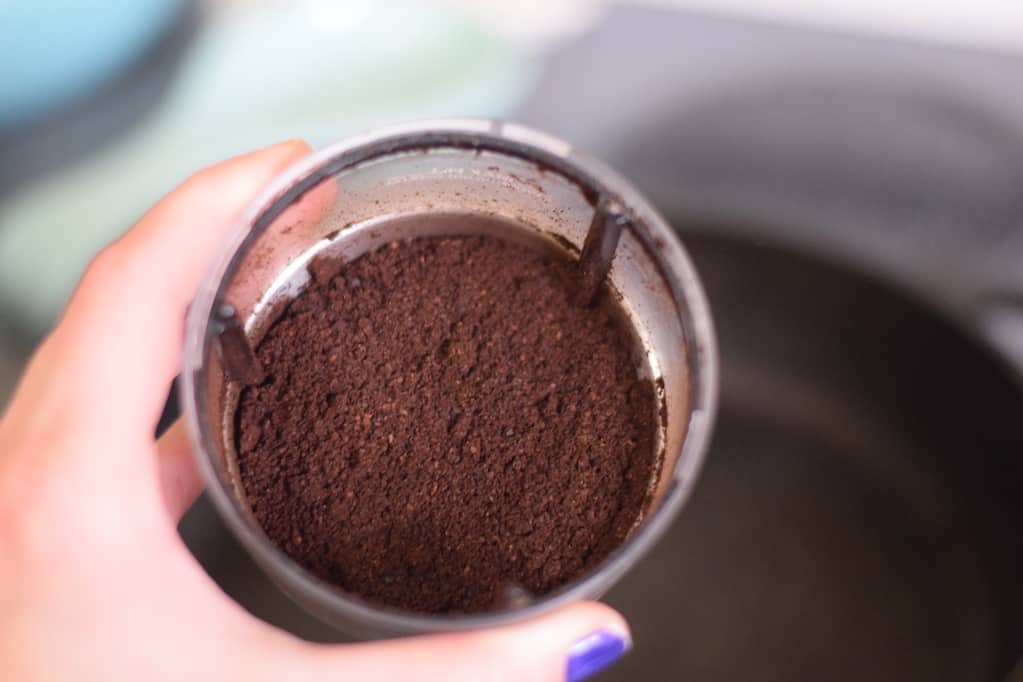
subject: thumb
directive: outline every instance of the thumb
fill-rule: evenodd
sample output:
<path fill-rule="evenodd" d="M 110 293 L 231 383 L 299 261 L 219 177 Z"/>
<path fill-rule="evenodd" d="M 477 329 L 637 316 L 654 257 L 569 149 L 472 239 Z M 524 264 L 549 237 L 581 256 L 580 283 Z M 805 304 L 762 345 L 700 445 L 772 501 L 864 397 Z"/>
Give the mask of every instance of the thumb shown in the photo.
<path fill-rule="evenodd" d="M 301 642 L 297 656 L 291 651 L 281 663 L 282 679 L 294 679 L 306 682 L 336 682 L 340 680 L 383 682 L 415 680 L 421 682 L 578 682 L 607 667 L 630 649 L 631 641 L 628 626 L 618 613 L 599 603 L 588 602 L 576 604 L 530 621 L 486 630 L 444 634 L 360 644 L 327 646 Z"/>

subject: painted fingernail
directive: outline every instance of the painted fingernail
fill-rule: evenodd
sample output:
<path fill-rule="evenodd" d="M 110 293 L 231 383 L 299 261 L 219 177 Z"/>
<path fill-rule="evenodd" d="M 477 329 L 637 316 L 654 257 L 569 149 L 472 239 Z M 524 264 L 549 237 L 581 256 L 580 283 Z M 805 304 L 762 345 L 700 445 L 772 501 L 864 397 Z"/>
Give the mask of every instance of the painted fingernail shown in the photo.
<path fill-rule="evenodd" d="M 603 670 L 619 659 L 630 649 L 630 643 L 626 638 L 619 634 L 608 631 L 598 631 L 575 643 L 569 651 L 566 675 L 567 682 L 580 682 Z"/>

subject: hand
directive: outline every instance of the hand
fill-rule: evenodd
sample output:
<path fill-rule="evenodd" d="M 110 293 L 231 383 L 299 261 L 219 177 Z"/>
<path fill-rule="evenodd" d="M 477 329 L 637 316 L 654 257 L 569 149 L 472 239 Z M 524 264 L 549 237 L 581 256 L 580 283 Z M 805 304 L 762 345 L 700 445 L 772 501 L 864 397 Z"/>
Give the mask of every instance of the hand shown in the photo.
<path fill-rule="evenodd" d="M 582 603 L 530 622 L 491 630 L 353 645 L 320 645 L 301 641 L 252 617 L 219 590 L 183 545 L 175 529 L 179 518 L 201 489 L 180 423 L 156 443 L 152 437 L 170 382 L 178 371 L 185 310 L 208 262 L 235 216 L 263 185 L 310 149 L 302 142 L 288 142 L 200 171 L 148 212 L 134 228 L 99 254 L 89 266 L 57 327 L 36 352 L 0 426 L 0 664 L 3 678 L 20 681 L 130 682 L 176 680 L 336 682 L 340 680 L 535 681 L 575 680 L 617 657 L 628 643 L 628 628 L 617 613 L 597 603 Z"/>

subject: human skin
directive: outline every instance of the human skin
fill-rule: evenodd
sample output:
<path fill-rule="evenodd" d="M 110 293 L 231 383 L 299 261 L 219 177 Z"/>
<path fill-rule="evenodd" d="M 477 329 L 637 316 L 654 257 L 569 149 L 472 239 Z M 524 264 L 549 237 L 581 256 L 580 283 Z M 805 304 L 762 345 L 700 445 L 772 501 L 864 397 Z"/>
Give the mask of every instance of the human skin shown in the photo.
<path fill-rule="evenodd" d="M 56 327 L 36 351 L 0 424 L 0 678 L 20 681 L 129 682 L 175 680 L 259 681 L 394 680 L 499 682 L 564 680 L 570 649 L 597 632 L 629 644 L 628 626 L 614 610 L 596 603 L 579 603 L 531 621 L 495 629 L 350 645 L 326 645 L 304 642 L 255 618 L 219 590 L 182 543 L 175 526 L 201 489 L 182 424 L 176 424 L 157 442 L 152 436 L 171 381 L 178 372 L 185 311 L 213 254 L 242 208 L 277 174 L 310 151 L 304 142 L 284 143 L 201 170 L 152 208 L 133 228 L 93 259 Z"/>

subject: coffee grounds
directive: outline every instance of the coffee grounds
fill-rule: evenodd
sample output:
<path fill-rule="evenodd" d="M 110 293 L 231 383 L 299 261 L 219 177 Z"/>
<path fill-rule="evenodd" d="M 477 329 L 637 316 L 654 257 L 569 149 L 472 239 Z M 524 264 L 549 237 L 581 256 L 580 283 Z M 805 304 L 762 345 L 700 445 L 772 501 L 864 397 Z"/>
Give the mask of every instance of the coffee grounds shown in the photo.
<path fill-rule="evenodd" d="M 609 303 L 589 309 L 571 304 L 571 264 L 489 236 L 397 241 L 347 264 L 319 257 L 309 266 L 313 281 L 270 328 L 256 350 L 268 376 L 264 384 L 242 390 L 238 412 L 238 463 L 247 501 L 268 536 L 301 565 L 323 579 L 375 603 L 423 613 L 480 612 L 500 607 L 517 586 L 537 596 L 559 587 L 601 561 L 624 540 L 643 508 L 654 465 L 655 408 L 652 383 L 638 379 L 629 336 L 621 329 Z"/>

